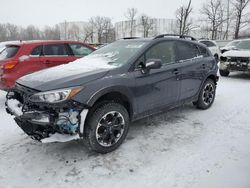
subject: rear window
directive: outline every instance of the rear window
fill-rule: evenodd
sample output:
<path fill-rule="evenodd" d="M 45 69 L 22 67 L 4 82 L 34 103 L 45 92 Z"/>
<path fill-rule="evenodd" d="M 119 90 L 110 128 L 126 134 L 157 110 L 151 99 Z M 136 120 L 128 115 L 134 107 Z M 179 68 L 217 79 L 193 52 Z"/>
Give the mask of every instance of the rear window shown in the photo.
<path fill-rule="evenodd" d="M 209 54 L 205 47 L 199 46 L 198 46 L 200 53 L 203 57 L 208 57 L 209 55 Z"/>
<path fill-rule="evenodd" d="M 17 53 L 20 47 L 18 46 L 5 46 L 7 47 L 3 49 L 0 53 L 0 60 L 3 60 L 14 57 Z"/>
<path fill-rule="evenodd" d="M 69 44 L 70 48 L 71 48 L 74 55 L 77 56 L 84 56 L 88 55 L 93 52 L 93 50 L 81 44 Z"/>
<path fill-rule="evenodd" d="M 182 42 L 178 41 L 177 44 L 177 48 L 178 52 L 179 52 L 177 57 L 177 61 L 188 60 L 199 56 L 200 54 L 199 50 L 196 45 L 190 43 Z"/>
<path fill-rule="evenodd" d="M 212 47 L 216 46 L 213 42 L 209 41 L 201 41 L 199 42 L 207 46 L 208 47 Z"/>

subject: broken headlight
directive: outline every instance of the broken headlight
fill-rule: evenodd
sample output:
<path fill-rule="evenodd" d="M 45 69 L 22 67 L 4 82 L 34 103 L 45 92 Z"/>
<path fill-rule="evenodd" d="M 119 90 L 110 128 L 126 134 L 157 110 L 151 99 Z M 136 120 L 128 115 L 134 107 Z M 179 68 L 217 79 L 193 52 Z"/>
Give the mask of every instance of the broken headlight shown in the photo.
<path fill-rule="evenodd" d="M 40 92 L 31 96 L 29 99 L 30 101 L 35 102 L 55 103 L 57 103 L 65 101 L 71 98 L 81 91 L 84 88 L 82 87 L 75 87 L 73 88 L 69 88 L 57 90 L 55 90 L 44 92 Z"/>

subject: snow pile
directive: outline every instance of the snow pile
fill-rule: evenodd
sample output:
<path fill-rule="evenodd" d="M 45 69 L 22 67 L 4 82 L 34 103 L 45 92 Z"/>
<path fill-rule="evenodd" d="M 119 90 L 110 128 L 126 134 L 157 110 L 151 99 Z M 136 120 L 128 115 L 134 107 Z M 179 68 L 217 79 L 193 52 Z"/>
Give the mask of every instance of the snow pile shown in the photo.
<path fill-rule="evenodd" d="M 80 138 L 78 134 L 76 135 L 69 135 L 56 133 L 51 135 L 50 136 L 50 137 L 42 139 L 41 142 L 44 143 L 59 142 L 67 142 L 72 140 L 76 140 Z"/>
<path fill-rule="evenodd" d="M 17 116 L 21 116 L 23 114 L 22 110 L 22 106 L 20 102 L 14 99 L 9 99 L 7 102 L 8 109 L 15 115 Z"/>

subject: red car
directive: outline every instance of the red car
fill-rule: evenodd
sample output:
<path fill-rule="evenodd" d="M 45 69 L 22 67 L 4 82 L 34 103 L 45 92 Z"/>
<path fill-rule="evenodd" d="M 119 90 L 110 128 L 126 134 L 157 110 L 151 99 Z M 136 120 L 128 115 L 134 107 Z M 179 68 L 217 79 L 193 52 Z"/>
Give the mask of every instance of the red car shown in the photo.
<path fill-rule="evenodd" d="M 44 69 L 59 65 L 68 63 L 87 55 L 94 51 L 95 49 L 88 45 L 80 42 L 72 41 L 57 41 L 18 41 L 9 42 L 3 44 L 0 51 L 0 89 L 5 90 L 11 89 L 14 85 L 16 80 L 25 75 Z"/>

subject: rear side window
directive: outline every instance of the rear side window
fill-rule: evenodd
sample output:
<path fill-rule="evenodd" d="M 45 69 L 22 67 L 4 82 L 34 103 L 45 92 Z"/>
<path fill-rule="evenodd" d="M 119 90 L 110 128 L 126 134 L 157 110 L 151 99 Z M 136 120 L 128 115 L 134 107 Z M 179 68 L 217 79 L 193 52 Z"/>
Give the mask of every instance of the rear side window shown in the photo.
<path fill-rule="evenodd" d="M 69 44 L 70 47 L 72 51 L 75 56 L 84 56 L 88 55 L 93 52 L 93 50 L 81 44 Z"/>
<path fill-rule="evenodd" d="M 173 41 L 170 41 L 166 42 L 162 42 L 155 45 L 148 50 L 145 55 L 146 60 L 151 59 L 161 59 L 163 64 L 167 64 L 174 63 L 175 61 L 175 43 Z"/>
<path fill-rule="evenodd" d="M 208 47 L 212 47 L 216 46 L 213 42 L 209 41 L 201 41 L 199 42 L 207 46 Z"/>
<path fill-rule="evenodd" d="M 38 46 L 33 49 L 30 55 L 35 56 L 40 56 L 41 55 L 43 46 L 41 45 L 42 46 Z"/>
<path fill-rule="evenodd" d="M 3 60 L 14 57 L 17 53 L 20 47 L 18 46 L 6 46 L 6 48 L 1 51 L 0 54 L 0 60 Z"/>
<path fill-rule="evenodd" d="M 197 46 L 191 43 L 183 42 L 178 41 L 177 44 L 177 48 L 178 52 L 177 61 L 187 60 L 200 56 L 200 54 L 199 50 Z"/>
<path fill-rule="evenodd" d="M 46 55 L 49 56 L 63 56 L 68 55 L 67 51 L 64 44 L 50 44 L 48 45 L 44 45 L 44 47 L 43 52 L 46 57 Z"/>
<path fill-rule="evenodd" d="M 198 46 L 200 53 L 203 57 L 208 57 L 209 55 L 209 54 L 206 48 L 202 47 L 203 46 Z"/>

